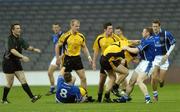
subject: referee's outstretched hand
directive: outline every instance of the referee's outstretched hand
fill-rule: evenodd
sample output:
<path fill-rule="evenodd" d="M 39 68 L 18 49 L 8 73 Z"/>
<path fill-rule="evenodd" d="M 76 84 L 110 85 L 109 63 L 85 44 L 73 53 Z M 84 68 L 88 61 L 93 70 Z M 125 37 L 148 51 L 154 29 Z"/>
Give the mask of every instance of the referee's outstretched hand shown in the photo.
<path fill-rule="evenodd" d="M 31 61 L 30 60 L 29 57 L 25 56 L 23 56 L 22 59 L 22 61 L 27 62 Z"/>
<path fill-rule="evenodd" d="M 34 48 L 34 51 L 38 53 L 41 53 L 41 50 L 37 48 Z"/>

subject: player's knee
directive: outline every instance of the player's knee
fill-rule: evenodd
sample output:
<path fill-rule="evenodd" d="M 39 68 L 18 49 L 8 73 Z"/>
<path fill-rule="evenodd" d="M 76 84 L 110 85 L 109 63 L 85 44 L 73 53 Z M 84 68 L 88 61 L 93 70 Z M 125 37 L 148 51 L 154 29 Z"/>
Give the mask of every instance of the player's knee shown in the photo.
<path fill-rule="evenodd" d="M 142 83 L 144 82 L 141 80 L 137 80 L 136 82 L 138 85 Z"/>
<path fill-rule="evenodd" d="M 6 87 L 11 88 L 13 84 L 13 82 L 8 82 L 6 86 Z"/>
<path fill-rule="evenodd" d="M 137 82 L 136 81 L 131 79 L 129 82 L 130 87 L 131 86 L 135 86 L 133 85 Z"/>
<path fill-rule="evenodd" d="M 80 78 L 82 82 L 86 82 L 86 77 L 82 77 Z"/>
<path fill-rule="evenodd" d="M 104 75 L 105 76 L 101 76 L 99 80 L 100 83 L 104 83 L 106 80 L 106 76 Z"/>
<path fill-rule="evenodd" d="M 26 77 L 23 77 L 19 79 L 20 83 L 23 84 L 27 83 L 26 79 L 24 78 Z"/>
<path fill-rule="evenodd" d="M 7 85 L 6 86 L 10 88 L 12 87 L 14 80 L 7 80 Z"/>
<path fill-rule="evenodd" d="M 121 71 L 121 73 L 126 75 L 126 77 L 129 73 L 129 70 L 127 69 L 123 69 L 125 70 Z"/>
<path fill-rule="evenodd" d="M 129 70 L 127 70 L 125 74 L 125 76 L 128 76 L 129 74 Z"/>
<path fill-rule="evenodd" d="M 100 80 L 106 80 L 107 75 L 106 74 L 102 74 L 101 72 L 100 76 Z"/>
<path fill-rule="evenodd" d="M 49 68 L 48 70 L 48 74 L 53 74 L 54 70 L 55 69 Z"/>
<path fill-rule="evenodd" d="M 48 71 L 48 76 L 52 76 L 52 72 Z"/>
<path fill-rule="evenodd" d="M 117 81 L 116 80 L 116 79 L 117 78 L 113 77 L 109 79 L 113 82 Z"/>
<path fill-rule="evenodd" d="M 104 86 L 105 81 L 104 80 L 100 80 L 99 85 L 100 87 Z"/>
<path fill-rule="evenodd" d="M 157 75 L 153 75 L 152 76 L 151 75 L 152 81 L 157 80 L 158 80 L 158 76 Z"/>

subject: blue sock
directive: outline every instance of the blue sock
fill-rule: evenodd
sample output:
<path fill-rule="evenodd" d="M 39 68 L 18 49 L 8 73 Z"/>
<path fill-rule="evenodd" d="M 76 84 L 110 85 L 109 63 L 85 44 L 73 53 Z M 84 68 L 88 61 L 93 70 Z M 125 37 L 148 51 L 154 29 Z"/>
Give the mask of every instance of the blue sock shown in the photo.
<path fill-rule="evenodd" d="M 150 100 L 150 95 L 146 95 L 145 98 L 145 100 Z"/>
<path fill-rule="evenodd" d="M 123 95 L 124 99 L 128 100 L 127 99 L 129 98 L 128 95 Z"/>
<path fill-rule="evenodd" d="M 55 87 L 53 86 L 50 87 L 50 92 L 53 92 L 55 89 Z"/>
<path fill-rule="evenodd" d="M 158 92 L 156 91 L 154 91 L 153 94 L 153 96 L 156 96 L 154 97 L 158 96 Z"/>

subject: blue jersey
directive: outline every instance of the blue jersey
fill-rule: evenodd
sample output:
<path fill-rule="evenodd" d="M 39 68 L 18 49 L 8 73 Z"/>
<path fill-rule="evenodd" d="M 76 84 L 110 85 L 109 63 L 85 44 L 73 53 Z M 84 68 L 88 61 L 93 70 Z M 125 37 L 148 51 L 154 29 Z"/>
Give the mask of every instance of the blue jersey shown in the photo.
<path fill-rule="evenodd" d="M 154 60 L 155 56 L 155 49 L 154 40 L 153 36 L 151 36 L 147 38 L 143 38 L 141 41 L 141 44 L 136 47 L 139 49 L 141 58 L 142 60 L 146 60 L 152 62 Z"/>
<path fill-rule="evenodd" d="M 58 34 L 53 34 L 52 37 L 53 44 L 56 45 L 60 36 L 63 34 L 61 30 Z"/>
<path fill-rule="evenodd" d="M 72 103 L 79 102 L 83 99 L 82 98 L 79 88 L 76 86 L 65 83 L 63 76 L 59 76 L 57 83 L 56 99 L 60 102 L 65 103 Z"/>
<path fill-rule="evenodd" d="M 54 46 L 54 50 L 55 48 L 55 47 L 59 39 L 63 33 L 61 30 L 60 32 L 57 33 L 59 34 L 54 34 L 52 35 L 52 39 Z M 63 51 L 62 50 L 62 46 L 60 49 L 60 55 Z"/>
<path fill-rule="evenodd" d="M 153 34 L 153 35 L 155 42 L 156 51 L 156 55 L 165 55 L 169 49 L 171 45 L 175 44 L 176 41 L 172 34 L 169 32 L 164 30 L 160 30 L 160 33 L 156 35 L 157 34 Z"/>

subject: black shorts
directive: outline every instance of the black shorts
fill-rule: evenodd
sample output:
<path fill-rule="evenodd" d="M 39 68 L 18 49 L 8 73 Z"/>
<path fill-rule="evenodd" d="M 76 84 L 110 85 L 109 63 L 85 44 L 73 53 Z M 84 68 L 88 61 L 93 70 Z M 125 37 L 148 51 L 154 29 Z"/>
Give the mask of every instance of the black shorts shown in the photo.
<path fill-rule="evenodd" d="M 81 58 L 80 56 L 69 56 L 65 55 L 63 66 L 65 67 L 65 72 L 71 72 L 73 70 L 80 70 L 84 68 L 82 63 Z"/>
<path fill-rule="evenodd" d="M 20 60 L 16 59 L 3 59 L 2 64 L 2 66 L 3 72 L 8 74 L 15 73 L 17 71 L 22 71 L 23 70 Z"/>
<path fill-rule="evenodd" d="M 105 70 L 104 70 L 101 65 L 101 61 L 102 55 L 100 58 L 100 73 L 105 74 L 106 74 Z"/>
<path fill-rule="evenodd" d="M 106 76 L 106 74 L 105 70 L 101 67 L 100 68 L 100 73 L 105 74 Z"/>
<path fill-rule="evenodd" d="M 127 68 L 128 68 L 127 60 L 126 62 L 125 60 L 125 65 L 122 65 Z"/>
<path fill-rule="evenodd" d="M 100 70 L 101 74 L 104 70 L 112 70 L 112 68 L 108 60 L 105 56 L 101 56 L 100 60 L 101 72 Z M 116 66 L 118 66 L 120 63 L 120 61 L 115 61 L 112 63 Z"/>

